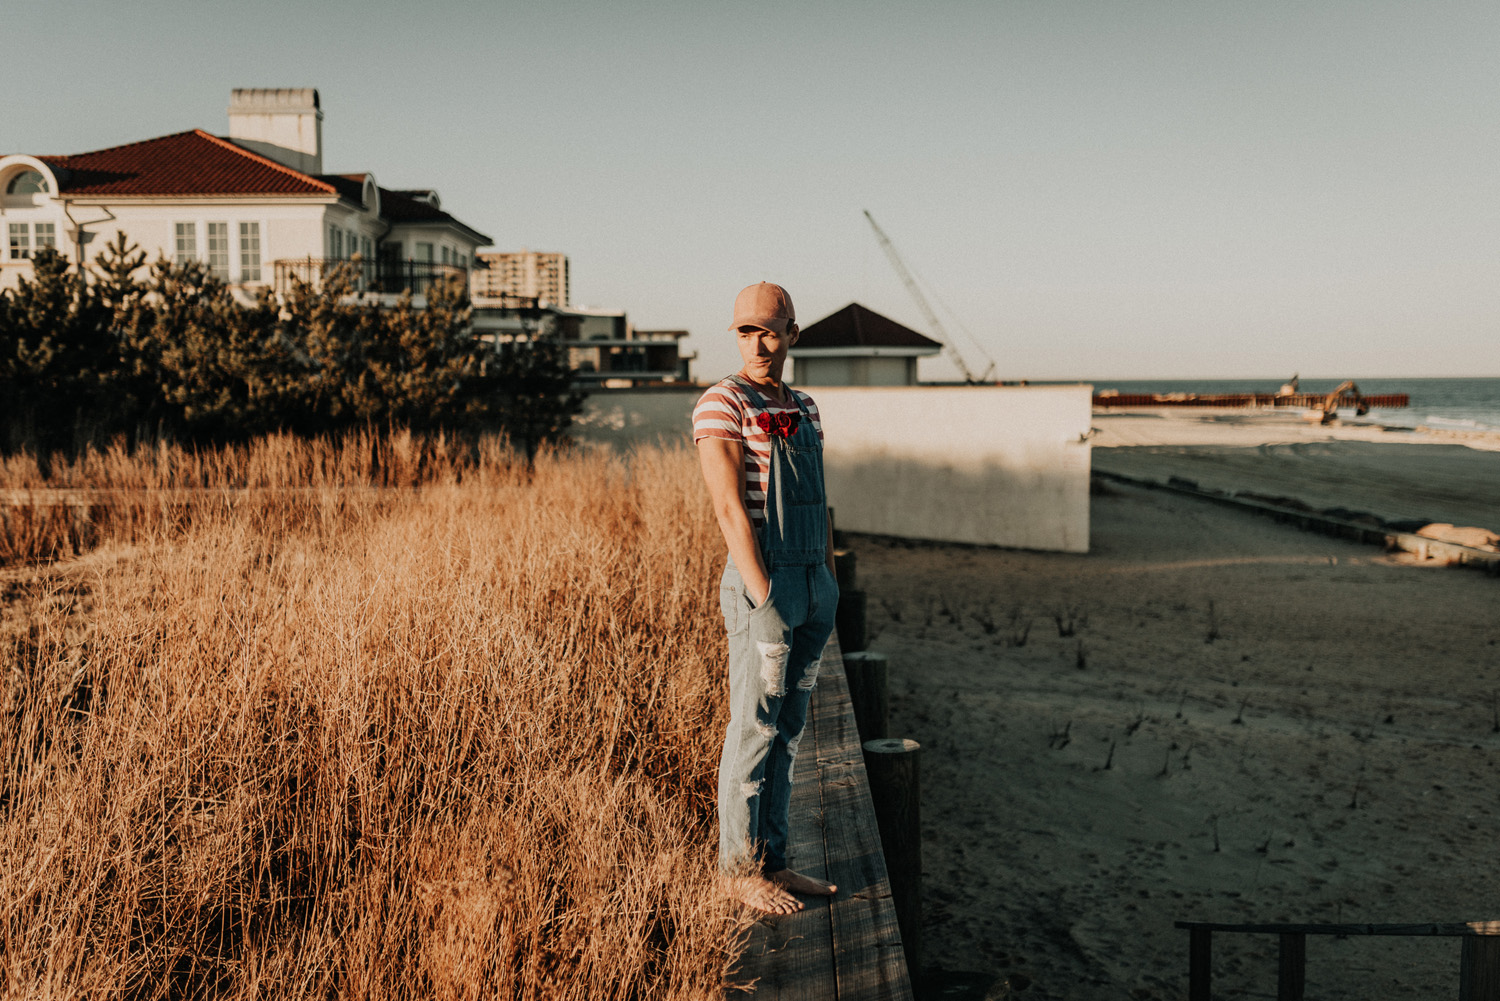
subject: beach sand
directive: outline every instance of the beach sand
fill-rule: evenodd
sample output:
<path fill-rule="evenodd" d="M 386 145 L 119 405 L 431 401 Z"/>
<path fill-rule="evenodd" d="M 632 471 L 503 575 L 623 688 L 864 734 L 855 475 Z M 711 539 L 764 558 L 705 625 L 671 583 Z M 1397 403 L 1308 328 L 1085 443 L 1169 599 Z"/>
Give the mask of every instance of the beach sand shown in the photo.
<path fill-rule="evenodd" d="M 1187 935 L 1173 921 L 1427 922 L 1500 918 L 1493 866 L 1500 718 L 1500 579 L 1311 533 L 1188 497 L 1111 483 L 1092 496 L 1092 552 L 1080 556 L 853 538 L 875 649 L 890 655 L 893 734 L 921 742 L 926 965 L 981 974 L 991 997 L 1094 999 L 1182 998 L 1186 993 Z M 1096 442 L 1095 465 L 1162 480 L 1189 468 L 1200 483 L 1294 495 L 1306 490 L 1309 466 L 1330 504 L 1371 511 L 1401 497 L 1394 478 L 1414 477 L 1454 503 L 1431 513 L 1478 525 L 1496 493 L 1466 494 L 1465 482 L 1492 482 L 1500 455 L 1459 442 L 1354 428 L 1328 429 L 1189 415 L 1096 417 Z M 1426 998 L 1457 993 L 1459 943 L 1453 939 L 1310 938 L 1307 995 L 1323 998 Z M 1219 935 L 1215 939 L 1215 996 L 1275 996 L 1276 942 L 1271 936 Z M 1225 448 L 1242 457 L 1231 465 L 1214 457 Z M 1389 460 L 1365 454 L 1390 443 Z"/>

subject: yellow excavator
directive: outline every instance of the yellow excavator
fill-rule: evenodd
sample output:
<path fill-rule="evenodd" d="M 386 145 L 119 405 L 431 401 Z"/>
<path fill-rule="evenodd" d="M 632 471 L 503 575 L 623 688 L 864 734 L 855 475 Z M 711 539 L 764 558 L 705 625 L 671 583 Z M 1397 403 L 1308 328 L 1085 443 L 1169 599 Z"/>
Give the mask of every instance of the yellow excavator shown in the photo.
<path fill-rule="evenodd" d="M 1337 412 L 1339 401 L 1345 392 L 1351 393 L 1355 401 L 1355 410 L 1356 416 L 1363 416 L 1369 412 L 1370 406 L 1361 394 L 1355 382 L 1351 380 L 1346 380 L 1326 396 L 1322 406 L 1321 425 L 1328 425 L 1334 423 L 1337 419 Z"/>

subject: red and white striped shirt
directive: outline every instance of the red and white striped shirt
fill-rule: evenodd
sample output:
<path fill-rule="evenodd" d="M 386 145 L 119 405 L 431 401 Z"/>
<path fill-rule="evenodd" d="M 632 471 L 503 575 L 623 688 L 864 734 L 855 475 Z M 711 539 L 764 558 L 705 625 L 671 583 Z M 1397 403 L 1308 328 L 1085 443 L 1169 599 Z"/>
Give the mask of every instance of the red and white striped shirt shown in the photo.
<path fill-rule="evenodd" d="M 771 452 L 770 436 L 756 423 L 760 414 L 799 413 L 795 401 L 784 406 L 772 402 L 764 392 L 759 395 L 770 405 L 764 408 L 757 407 L 743 388 L 727 378 L 707 390 L 700 398 L 693 411 L 693 439 L 695 444 L 703 438 L 712 437 L 738 441 L 743 444 L 744 480 L 743 501 L 754 526 L 762 526 L 765 521 L 766 494 Z M 792 388 L 805 407 L 820 441 L 823 437 L 818 409 L 809 395 Z"/>

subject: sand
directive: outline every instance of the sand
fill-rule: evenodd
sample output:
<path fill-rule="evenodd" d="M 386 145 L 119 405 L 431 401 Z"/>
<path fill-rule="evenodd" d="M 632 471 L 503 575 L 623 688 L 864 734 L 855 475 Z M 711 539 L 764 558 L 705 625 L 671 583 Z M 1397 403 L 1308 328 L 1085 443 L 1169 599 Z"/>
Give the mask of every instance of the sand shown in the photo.
<path fill-rule="evenodd" d="M 893 734 L 922 742 L 926 961 L 955 983 L 954 970 L 980 974 L 990 997 L 1097 999 L 1185 997 L 1187 937 L 1174 920 L 1408 922 L 1500 918 L 1492 868 L 1500 727 L 1500 579 L 1297 530 L 1271 520 L 1164 492 L 1111 484 L 1092 498 L 1092 552 L 1083 556 L 855 539 L 860 585 L 869 592 L 871 646 L 891 657 Z M 1386 432 L 1188 416 L 1096 419 L 1096 445 L 1123 444 L 1160 452 L 1095 450 L 1096 464 L 1161 475 L 1176 462 L 1192 463 L 1200 480 L 1222 473 L 1214 450 L 1240 450 L 1225 486 L 1244 478 L 1280 494 L 1306 488 L 1306 447 L 1319 444 L 1316 481 L 1335 503 L 1367 511 L 1399 496 L 1388 484 L 1396 475 L 1425 480 L 1457 513 L 1495 510 L 1451 478 L 1494 477 L 1500 454 L 1450 440 L 1402 435 L 1388 459 L 1373 461 L 1365 452 L 1387 446 Z M 1309 941 L 1308 995 L 1323 998 L 1423 998 L 1456 995 L 1458 942 L 1450 939 L 1316 938 Z M 1215 996 L 1275 997 L 1275 940 L 1266 936 L 1221 936 L 1215 939 Z"/>

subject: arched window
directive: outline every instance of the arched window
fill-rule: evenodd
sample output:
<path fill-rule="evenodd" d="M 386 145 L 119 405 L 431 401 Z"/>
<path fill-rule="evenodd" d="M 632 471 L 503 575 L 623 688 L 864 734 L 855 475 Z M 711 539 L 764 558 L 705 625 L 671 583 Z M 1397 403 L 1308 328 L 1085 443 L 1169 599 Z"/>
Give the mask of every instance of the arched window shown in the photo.
<path fill-rule="evenodd" d="M 49 193 L 46 180 L 40 172 L 33 170 L 28 170 L 14 176 L 7 185 L 5 191 L 6 195 L 24 195 Z"/>

